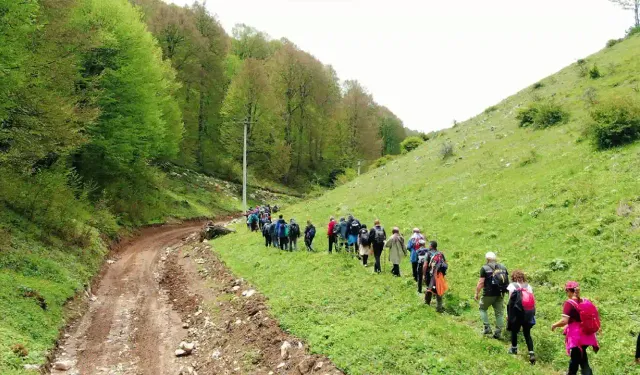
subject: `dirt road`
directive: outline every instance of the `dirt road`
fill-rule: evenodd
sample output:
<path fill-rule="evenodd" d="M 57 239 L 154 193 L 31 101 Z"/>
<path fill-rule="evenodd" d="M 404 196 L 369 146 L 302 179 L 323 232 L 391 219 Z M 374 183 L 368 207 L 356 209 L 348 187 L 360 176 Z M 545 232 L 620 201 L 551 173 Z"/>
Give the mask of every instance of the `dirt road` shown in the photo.
<path fill-rule="evenodd" d="M 59 348 L 54 362 L 64 362 L 72 367 L 66 371 L 51 370 L 53 374 L 104 374 L 115 375 L 144 374 L 155 375 L 198 374 L 341 374 L 326 358 L 309 355 L 305 345 L 281 330 L 276 320 L 269 316 L 264 298 L 242 280 L 234 277 L 212 252 L 210 245 L 197 242 L 197 232 L 201 226 L 200 222 L 182 225 L 145 229 L 138 238 L 126 243 L 111 255 L 99 285 L 93 291 L 95 297 L 84 316 L 67 329 L 67 333 Z M 190 355 L 176 357 L 176 351 L 182 341 L 197 346 Z M 292 348 L 281 352 L 281 347 L 286 340 Z"/>

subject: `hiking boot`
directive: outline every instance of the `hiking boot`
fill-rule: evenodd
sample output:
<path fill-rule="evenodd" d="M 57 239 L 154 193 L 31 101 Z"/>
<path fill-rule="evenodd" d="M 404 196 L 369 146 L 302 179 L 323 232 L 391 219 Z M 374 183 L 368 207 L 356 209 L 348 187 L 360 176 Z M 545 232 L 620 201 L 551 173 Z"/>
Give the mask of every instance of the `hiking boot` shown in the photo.
<path fill-rule="evenodd" d="M 529 360 L 531 364 L 531 365 L 535 365 L 536 361 L 536 359 L 535 355 L 533 351 L 530 351 L 529 354 Z"/>
<path fill-rule="evenodd" d="M 517 347 L 512 347 L 508 350 L 508 354 L 517 355 Z"/>
<path fill-rule="evenodd" d="M 496 330 L 493 335 L 493 338 L 499 340 L 502 338 L 502 334 L 500 330 Z"/>
<path fill-rule="evenodd" d="M 485 325 L 484 327 L 483 334 L 486 335 L 491 335 L 492 333 L 491 327 Z"/>

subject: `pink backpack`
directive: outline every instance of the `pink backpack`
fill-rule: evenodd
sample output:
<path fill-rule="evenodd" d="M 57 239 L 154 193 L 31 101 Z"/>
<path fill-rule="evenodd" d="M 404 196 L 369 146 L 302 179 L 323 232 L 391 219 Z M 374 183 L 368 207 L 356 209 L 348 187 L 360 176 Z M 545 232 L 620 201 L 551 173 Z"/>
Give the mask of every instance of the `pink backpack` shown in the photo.
<path fill-rule="evenodd" d="M 581 329 L 584 335 L 589 335 L 594 334 L 598 332 L 601 327 L 601 323 L 598 311 L 596 307 L 590 300 L 586 299 L 582 299 L 580 303 L 576 302 L 576 301 L 572 299 L 568 301 L 579 311 L 581 322 Z"/>
<path fill-rule="evenodd" d="M 535 305 L 536 303 L 534 295 L 526 289 L 524 288 L 522 288 L 516 289 L 521 292 L 522 304 L 524 310 L 526 311 L 530 311 L 535 310 Z"/>

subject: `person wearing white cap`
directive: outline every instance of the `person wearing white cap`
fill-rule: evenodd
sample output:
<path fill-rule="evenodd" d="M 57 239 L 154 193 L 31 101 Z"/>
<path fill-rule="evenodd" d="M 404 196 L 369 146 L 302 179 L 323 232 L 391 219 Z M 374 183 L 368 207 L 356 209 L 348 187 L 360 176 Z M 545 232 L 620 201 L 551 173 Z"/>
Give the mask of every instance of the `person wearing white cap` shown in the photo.
<path fill-rule="evenodd" d="M 479 304 L 480 316 L 484 325 L 484 335 L 492 335 L 492 331 L 488 315 L 488 308 L 492 307 L 494 311 L 496 319 L 496 328 L 493 337 L 500 340 L 505 325 L 504 308 L 504 295 L 509 284 L 508 272 L 505 266 L 497 262 L 497 255 L 493 252 L 488 252 L 485 256 L 486 260 L 486 264 L 482 266 L 478 283 L 476 287 L 475 296 L 475 300 L 480 302 Z M 480 300 L 480 291 L 483 291 L 483 295 Z"/>

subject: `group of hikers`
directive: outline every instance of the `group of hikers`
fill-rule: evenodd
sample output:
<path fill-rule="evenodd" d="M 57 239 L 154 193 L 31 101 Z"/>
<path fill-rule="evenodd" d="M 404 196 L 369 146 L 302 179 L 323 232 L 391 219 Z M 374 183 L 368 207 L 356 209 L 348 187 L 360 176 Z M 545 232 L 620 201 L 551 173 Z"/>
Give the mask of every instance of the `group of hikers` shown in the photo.
<path fill-rule="evenodd" d="M 389 249 L 388 260 L 392 265 L 391 274 L 400 278 L 400 265 L 404 257 L 409 255 L 412 268 L 412 275 L 417 284 L 417 292 L 424 295 L 424 303 L 430 305 L 434 296 L 436 300 L 436 312 L 444 313 L 443 297 L 448 288 L 446 278 L 447 271 L 449 267 L 444 254 L 439 250 L 437 241 L 430 241 L 415 227 L 408 241 L 404 239 L 398 227 L 394 227 L 389 238 L 379 220 L 375 220 L 371 229 L 354 217 L 350 215 L 337 221 L 332 216 L 327 226 L 328 252 L 344 250 L 360 259 L 364 267 L 368 267 L 369 256 L 373 255 L 375 259 L 374 273 L 382 273 L 381 261 L 383 250 Z M 518 337 L 521 331 L 527 347 L 530 364 L 536 364 L 536 359 L 531 331 L 536 323 L 536 302 L 533 290 L 523 270 L 514 270 L 510 276 L 507 267 L 497 261 L 497 256 L 493 251 L 485 254 L 485 261 L 480 270 L 474 298 L 479 304 L 480 317 L 484 328 L 482 333 L 500 340 L 505 329 L 510 332 L 511 345 L 508 354 L 518 355 Z M 551 326 L 552 331 L 563 327 L 566 351 L 570 359 L 567 375 L 577 375 L 579 369 L 582 375 L 592 375 L 587 350 L 590 346 L 595 353 L 600 349 L 596 335 L 601 325 L 598 310 L 590 300 L 582 297 L 579 282 L 568 281 L 564 288 L 567 298 L 563 305 L 560 319 Z M 295 250 L 300 231 L 294 219 L 287 223 L 281 214 L 275 224 L 268 218 L 261 225 L 266 246 L 279 247 L 283 250 Z M 308 221 L 304 234 L 307 251 L 313 251 L 312 244 L 316 228 Z M 635 363 L 640 365 L 640 333 L 636 345 Z M 495 312 L 495 330 L 491 325 L 488 312 L 491 307 Z M 507 314 L 505 319 L 505 305 Z"/>
<path fill-rule="evenodd" d="M 271 207 L 268 205 L 262 207 L 257 207 L 251 210 L 246 213 L 248 229 L 252 231 L 260 231 L 265 239 L 265 246 L 279 248 L 286 251 L 293 251 L 297 250 L 298 239 L 304 235 L 304 243 L 307 251 L 313 251 L 313 243 L 316 233 L 316 228 L 309 219 L 303 233 L 298 223 L 292 217 L 288 223 L 284 218 L 283 215 L 279 215 L 276 221 L 272 222 L 271 217 L 271 213 L 278 213 L 278 206 Z"/>

